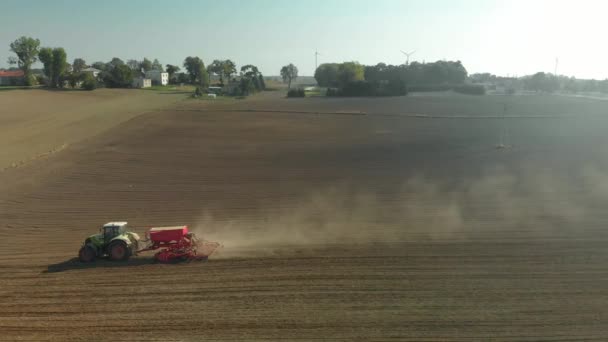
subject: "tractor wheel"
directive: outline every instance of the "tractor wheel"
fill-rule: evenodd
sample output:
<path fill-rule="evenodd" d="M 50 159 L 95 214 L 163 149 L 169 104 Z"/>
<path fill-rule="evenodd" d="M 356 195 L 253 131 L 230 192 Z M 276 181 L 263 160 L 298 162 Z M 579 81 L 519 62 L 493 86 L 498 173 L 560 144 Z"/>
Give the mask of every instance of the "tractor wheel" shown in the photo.
<path fill-rule="evenodd" d="M 129 259 L 131 251 L 124 241 L 115 241 L 109 244 L 108 253 L 110 260 L 115 261 L 125 261 Z"/>
<path fill-rule="evenodd" d="M 82 262 L 91 262 L 95 260 L 96 254 L 96 250 L 91 246 L 87 244 L 82 247 L 79 251 L 79 260 Z"/>

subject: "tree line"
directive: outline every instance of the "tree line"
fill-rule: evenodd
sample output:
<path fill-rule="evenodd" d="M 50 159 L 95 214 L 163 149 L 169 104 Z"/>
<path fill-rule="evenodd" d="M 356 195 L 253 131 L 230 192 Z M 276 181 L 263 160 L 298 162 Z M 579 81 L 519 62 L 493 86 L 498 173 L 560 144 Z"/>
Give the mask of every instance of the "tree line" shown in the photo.
<path fill-rule="evenodd" d="M 601 80 L 589 79 L 579 79 L 562 75 L 555 75 L 551 73 L 538 72 L 533 74 L 520 77 L 503 77 L 488 73 L 478 73 L 470 75 L 469 80 L 473 83 L 485 84 L 488 88 L 493 89 L 497 87 L 505 87 L 509 93 L 513 93 L 517 91 L 528 91 L 544 93 L 551 93 L 558 92 L 573 93 L 586 92 L 590 93 L 597 92 L 606 94 L 608 91 L 608 79 Z"/>
<path fill-rule="evenodd" d="M 210 86 L 210 75 L 217 75 L 219 79 L 219 84 L 223 89 L 227 84 L 231 95 L 246 95 L 266 88 L 264 77 L 255 65 L 248 64 L 241 67 L 238 81 L 235 77 L 237 73 L 237 65 L 229 59 L 223 60 L 215 60 L 206 67 L 202 59 L 197 56 L 189 56 L 185 58 L 182 65 L 184 72 L 180 72 L 180 66 L 168 64 L 164 68 L 158 59 L 129 60 L 125 62 L 116 56 L 107 62 L 95 62 L 89 65 L 81 58 L 77 58 L 70 64 L 67 60 L 67 53 L 62 47 L 40 47 L 40 40 L 29 37 L 20 37 L 10 44 L 11 51 L 15 53 L 16 57 L 9 57 L 9 64 L 18 66 L 24 73 L 25 85 L 32 85 L 37 82 L 53 88 L 62 88 L 67 85 L 74 87 L 80 85 L 86 89 L 94 89 L 99 86 L 103 86 L 111 88 L 126 88 L 131 87 L 133 80 L 138 77 L 144 77 L 147 72 L 155 70 L 168 73 L 170 83 L 177 84 L 181 83 L 195 85 L 204 89 Z M 39 60 L 43 66 L 42 74 L 37 80 L 32 71 L 32 67 Z M 93 72 L 83 72 L 89 67 L 99 70 L 97 77 L 93 77 Z"/>
<path fill-rule="evenodd" d="M 325 63 L 320 65 L 315 72 L 315 78 L 319 86 L 328 88 L 328 95 L 359 96 L 388 96 L 405 95 L 410 90 L 441 90 L 440 88 L 449 88 L 459 91 L 463 89 L 463 85 L 467 77 L 467 71 L 460 61 L 439 61 L 432 63 L 423 63 L 413 62 L 407 65 L 393 65 L 382 63 L 374 65 L 363 65 L 356 62 L 332 63 Z"/>

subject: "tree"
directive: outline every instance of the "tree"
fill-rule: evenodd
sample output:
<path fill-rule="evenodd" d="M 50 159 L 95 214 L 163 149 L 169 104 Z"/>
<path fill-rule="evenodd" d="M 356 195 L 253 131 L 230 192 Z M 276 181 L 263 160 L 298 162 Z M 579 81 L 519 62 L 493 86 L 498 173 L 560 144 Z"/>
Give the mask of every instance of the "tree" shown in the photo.
<path fill-rule="evenodd" d="M 254 83 L 251 78 L 247 77 L 242 77 L 240 81 L 239 88 L 240 86 L 241 95 L 246 96 L 248 95 L 255 90 L 255 86 Z"/>
<path fill-rule="evenodd" d="M 254 77 L 258 77 L 259 73 L 259 71 L 257 67 L 253 65 L 248 64 L 241 67 L 241 71 L 242 75 L 252 78 Z"/>
<path fill-rule="evenodd" d="M 40 61 L 43 65 L 43 72 L 47 79 L 47 85 L 53 87 L 53 52 L 52 48 L 46 47 L 42 47 L 39 52 L 39 57 Z"/>
<path fill-rule="evenodd" d="M 558 78 L 550 74 L 547 74 L 543 72 L 538 72 L 525 80 L 525 85 L 527 89 L 536 91 L 549 92 L 553 92 L 559 89 L 559 83 Z"/>
<path fill-rule="evenodd" d="M 324 87 L 338 87 L 338 68 L 339 64 L 333 63 L 324 63 L 319 66 L 315 72 L 314 76 L 319 86 Z"/>
<path fill-rule="evenodd" d="M 218 60 L 214 60 L 211 64 L 209 64 L 207 68 L 208 72 L 211 72 L 220 77 L 220 82 L 222 86 L 224 85 L 223 78 L 223 72 L 222 61 Z"/>
<path fill-rule="evenodd" d="M 10 50 L 17 55 L 17 65 L 24 73 L 26 85 L 32 85 L 33 81 L 31 73 L 31 65 L 35 63 L 37 60 L 40 44 L 40 40 L 28 37 L 22 36 L 10 44 Z M 10 61 L 14 62 L 14 59 Z"/>
<path fill-rule="evenodd" d="M 152 62 L 146 58 L 145 57 L 141 63 L 141 69 L 145 72 L 152 70 L 153 68 Z"/>
<path fill-rule="evenodd" d="M 230 81 L 231 75 L 236 74 L 236 64 L 230 60 L 225 60 L 222 65 L 223 74 L 227 77 L 228 81 Z"/>
<path fill-rule="evenodd" d="M 40 49 L 39 54 L 40 61 L 43 63 L 43 72 L 47 78 L 47 85 L 53 88 L 63 87 L 64 76 L 65 76 L 68 65 L 65 50 L 62 48 L 53 48 L 45 47 Z"/>
<path fill-rule="evenodd" d="M 103 79 L 106 85 L 111 88 L 125 88 L 130 87 L 133 80 L 133 70 L 123 63 L 124 64 L 119 64 L 111 68 L 111 70 L 104 72 Z"/>
<path fill-rule="evenodd" d="M 190 80 L 189 76 L 185 73 L 181 72 L 182 73 L 177 73 L 177 74 L 176 78 L 178 83 L 182 83 L 184 84 L 189 82 Z"/>
<path fill-rule="evenodd" d="M 346 62 L 339 65 L 338 70 L 338 76 L 337 76 L 340 87 L 344 87 L 349 83 L 357 81 L 364 81 L 364 66 L 356 62 Z"/>
<path fill-rule="evenodd" d="M 249 64 L 241 67 L 241 71 L 242 79 L 246 78 L 250 80 L 253 87 L 255 91 L 259 91 L 265 89 L 265 84 L 262 76 L 257 67 Z M 252 90 L 244 90 L 249 87 L 249 85 L 243 86 L 243 83 L 241 82 L 242 93 L 245 95 L 249 93 Z"/>
<path fill-rule="evenodd" d="M 163 67 L 161 63 L 157 60 L 159 59 L 154 59 L 154 60 L 151 65 L 151 70 L 154 70 L 163 71 Z"/>
<path fill-rule="evenodd" d="M 141 62 L 133 59 L 129 59 L 126 64 L 134 71 L 138 72 L 139 74 L 141 71 Z"/>
<path fill-rule="evenodd" d="M 194 84 L 201 80 L 201 76 L 202 70 L 206 72 L 203 61 L 198 57 L 194 57 L 188 56 L 184 61 L 183 65 L 190 77 L 190 83 Z M 207 83 L 208 81 L 208 73 L 207 76 Z"/>
<path fill-rule="evenodd" d="M 113 68 L 118 66 L 125 65 L 124 61 L 123 61 L 119 58 L 115 57 L 106 65 L 106 69 L 108 70 L 113 69 Z"/>
<path fill-rule="evenodd" d="M 75 58 L 72 64 L 72 68 L 74 73 L 79 73 L 84 69 L 87 67 L 86 62 L 81 58 Z"/>
<path fill-rule="evenodd" d="M 203 64 L 201 60 L 201 65 L 200 63 L 199 68 L 198 75 L 199 73 L 198 82 L 203 88 L 207 88 L 209 85 L 209 75 L 205 67 L 204 62 Z"/>
<path fill-rule="evenodd" d="M 230 60 L 215 60 L 208 66 L 207 71 L 212 72 L 220 77 L 220 82 L 223 87 L 226 78 L 229 82 L 232 75 L 236 73 L 236 67 L 235 63 Z"/>
<path fill-rule="evenodd" d="M 167 64 L 166 67 L 166 71 L 169 75 L 169 82 L 172 82 L 174 74 L 180 71 L 180 69 L 178 66 Z"/>
<path fill-rule="evenodd" d="M 63 77 L 66 70 L 68 66 L 67 59 L 66 51 L 62 48 L 53 48 L 53 64 L 52 62 L 53 75 L 52 82 L 54 87 L 63 88 Z"/>
<path fill-rule="evenodd" d="M 280 71 L 281 76 L 284 82 L 288 82 L 288 89 L 290 89 L 291 84 L 292 80 L 296 79 L 298 76 L 298 71 L 297 67 L 290 63 L 290 64 L 287 65 L 282 67 Z"/>
<path fill-rule="evenodd" d="M 105 71 L 107 66 L 106 67 L 106 63 L 102 62 L 96 62 L 91 65 L 92 67 L 101 71 Z"/>

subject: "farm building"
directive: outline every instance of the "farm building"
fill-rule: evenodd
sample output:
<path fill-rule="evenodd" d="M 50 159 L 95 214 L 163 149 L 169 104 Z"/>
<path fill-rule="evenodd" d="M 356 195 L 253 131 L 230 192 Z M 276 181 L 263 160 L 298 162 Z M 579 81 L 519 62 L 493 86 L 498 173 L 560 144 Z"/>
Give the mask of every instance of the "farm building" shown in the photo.
<path fill-rule="evenodd" d="M 24 72 L 20 70 L 14 71 L 1 71 L 0 69 L 0 85 L 9 86 L 19 85 L 23 85 L 24 83 Z"/>
<path fill-rule="evenodd" d="M 147 88 L 152 86 L 152 80 L 149 78 L 139 77 L 135 77 L 132 82 L 132 85 L 130 85 L 134 88 Z"/>
<path fill-rule="evenodd" d="M 169 81 L 169 73 L 158 70 L 151 70 L 146 72 L 145 73 L 146 78 L 147 78 L 151 79 L 153 84 L 158 85 L 168 85 Z"/>

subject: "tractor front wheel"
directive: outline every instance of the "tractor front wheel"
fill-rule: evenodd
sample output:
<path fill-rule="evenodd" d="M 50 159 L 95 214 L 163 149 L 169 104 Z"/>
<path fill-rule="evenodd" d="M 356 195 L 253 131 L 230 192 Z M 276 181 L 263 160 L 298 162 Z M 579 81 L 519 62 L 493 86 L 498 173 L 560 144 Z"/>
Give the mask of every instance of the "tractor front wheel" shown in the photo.
<path fill-rule="evenodd" d="M 87 244 L 87 245 L 82 246 L 80 250 L 79 251 L 79 260 L 82 262 L 93 262 L 96 256 L 96 250 L 91 246 Z"/>
<path fill-rule="evenodd" d="M 115 241 L 110 244 L 108 248 L 108 253 L 111 261 L 125 261 L 129 259 L 130 255 L 130 250 L 124 241 Z"/>

